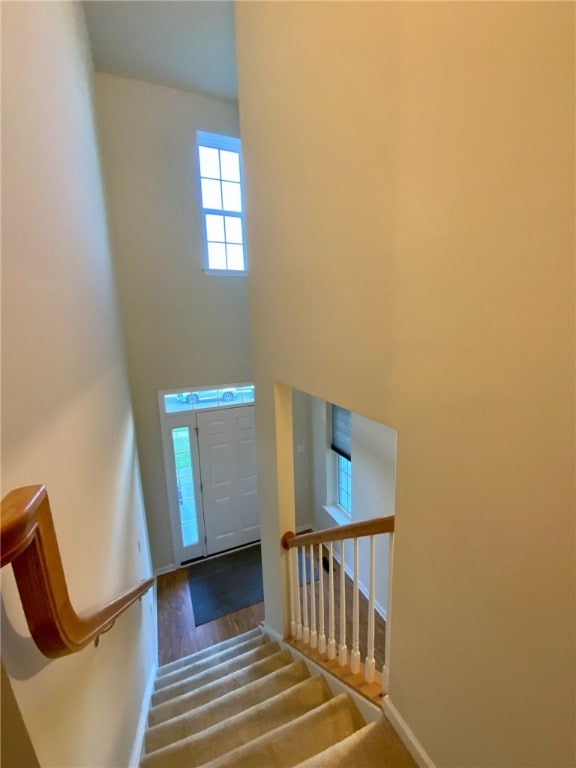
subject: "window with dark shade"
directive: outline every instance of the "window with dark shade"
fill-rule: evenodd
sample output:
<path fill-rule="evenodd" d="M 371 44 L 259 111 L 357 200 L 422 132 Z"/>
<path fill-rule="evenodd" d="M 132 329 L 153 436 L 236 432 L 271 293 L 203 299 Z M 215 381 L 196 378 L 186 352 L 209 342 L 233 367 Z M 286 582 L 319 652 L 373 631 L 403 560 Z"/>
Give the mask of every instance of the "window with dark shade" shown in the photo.
<path fill-rule="evenodd" d="M 351 462 L 351 411 L 332 404 L 332 438 L 331 447 L 337 454 Z"/>

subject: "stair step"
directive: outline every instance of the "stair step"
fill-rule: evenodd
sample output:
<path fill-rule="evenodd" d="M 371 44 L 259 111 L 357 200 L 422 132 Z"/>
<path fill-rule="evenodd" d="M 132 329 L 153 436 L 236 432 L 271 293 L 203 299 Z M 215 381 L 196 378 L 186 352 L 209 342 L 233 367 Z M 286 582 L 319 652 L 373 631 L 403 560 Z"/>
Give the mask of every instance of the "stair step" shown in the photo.
<path fill-rule="evenodd" d="M 157 676 L 160 677 L 172 672 L 182 666 L 186 666 L 202 659 L 206 658 L 227 648 L 244 642 L 252 638 L 259 636 L 263 633 L 259 627 L 244 633 L 198 651 L 192 654 L 161 666 L 158 669 Z"/>
<path fill-rule="evenodd" d="M 299 764 L 297 768 L 355 768 L 367 768 L 367 766 L 392 766 L 396 768 L 417 768 L 415 761 L 383 714 L 380 720 L 370 723 L 346 738 Z"/>
<path fill-rule="evenodd" d="M 309 713 L 331 699 L 331 693 L 323 677 L 318 675 L 298 683 L 290 688 L 191 737 L 156 751 L 144 757 L 141 763 L 142 768 L 171 768 L 175 765 L 184 765 L 188 768 L 194 768 L 214 759 L 229 751 L 262 737 L 262 733 L 268 733 Z"/>
<path fill-rule="evenodd" d="M 241 643 L 232 645 L 223 649 L 219 652 L 193 662 L 161 676 L 156 678 L 155 689 L 157 691 L 191 677 L 255 648 L 270 641 L 267 635 L 260 634 Z"/>
<path fill-rule="evenodd" d="M 267 768 L 290 768 L 345 738 L 362 727 L 364 723 L 355 705 L 347 694 L 343 693 L 307 713 L 236 749 L 204 765 L 210 768 L 253 768 L 263 766 Z"/>
<path fill-rule="evenodd" d="M 261 659 L 251 665 L 233 672 L 195 690 L 189 692 L 167 702 L 162 703 L 150 709 L 149 718 L 149 726 L 153 726 L 183 714 L 189 710 L 205 705 L 218 698 L 238 689 L 275 671 L 293 663 L 293 658 L 287 650 L 283 650 Z"/>
<path fill-rule="evenodd" d="M 146 752 L 150 753 L 200 732 L 254 706 L 310 677 L 308 670 L 303 661 L 296 661 L 240 688 L 235 688 L 219 698 L 182 715 L 149 728 L 146 734 Z"/>
<path fill-rule="evenodd" d="M 268 642 L 233 658 L 216 665 L 211 668 L 154 692 L 152 696 L 152 703 L 153 707 L 215 681 L 231 672 L 236 671 L 268 656 L 272 655 L 280 650 L 277 642 Z"/>

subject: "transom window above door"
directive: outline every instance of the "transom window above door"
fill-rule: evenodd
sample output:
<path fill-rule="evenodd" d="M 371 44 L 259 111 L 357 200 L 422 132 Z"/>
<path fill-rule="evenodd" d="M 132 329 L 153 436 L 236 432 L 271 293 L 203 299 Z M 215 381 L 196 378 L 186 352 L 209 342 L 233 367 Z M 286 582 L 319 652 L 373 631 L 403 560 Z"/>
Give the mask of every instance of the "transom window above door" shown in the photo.
<path fill-rule="evenodd" d="M 217 387 L 206 387 L 180 391 L 171 391 L 162 395 L 165 413 L 174 413 L 192 410 L 204 410 L 225 407 L 253 404 L 255 399 L 253 382 L 240 383 Z"/>

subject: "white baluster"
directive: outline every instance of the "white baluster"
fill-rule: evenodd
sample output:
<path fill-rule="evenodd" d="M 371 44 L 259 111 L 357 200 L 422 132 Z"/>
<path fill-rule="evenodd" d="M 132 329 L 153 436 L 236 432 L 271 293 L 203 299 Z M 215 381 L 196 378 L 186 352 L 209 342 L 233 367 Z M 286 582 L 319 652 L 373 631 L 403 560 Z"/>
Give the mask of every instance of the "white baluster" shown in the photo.
<path fill-rule="evenodd" d="M 303 632 L 302 627 L 301 604 L 301 600 L 299 584 L 298 555 L 298 548 L 294 547 L 290 551 L 292 559 L 292 572 L 294 576 L 295 604 L 296 610 L 296 638 L 301 641 Z"/>
<path fill-rule="evenodd" d="M 358 674 L 360 670 L 359 630 L 359 541 L 357 537 L 354 541 L 354 580 L 353 603 L 353 639 L 350 664 L 352 674 Z"/>
<path fill-rule="evenodd" d="M 310 644 L 313 649 L 317 647 L 316 607 L 315 586 L 314 552 L 314 548 L 312 544 L 309 547 L 310 556 L 309 554 L 310 568 L 310 597 L 311 615 L 310 638 Z"/>
<path fill-rule="evenodd" d="M 370 538 L 370 565 L 369 588 L 368 622 L 367 641 L 367 655 L 365 665 L 365 680 L 370 683 L 374 681 L 375 677 L 374 638 L 374 621 L 375 581 L 375 537 L 373 534 Z"/>
<path fill-rule="evenodd" d="M 303 608 L 303 644 L 309 644 L 310 637 L 309 632 L 309 621 L 308 600 L 308 596 L 306 578 L 306 550 L 304 546 L 300 548 L 302 556 L 302 586 Z"/>
<path fill-rule="evenodd" d="M 318 647 L 319 654 L 324 654 L 326 650 L 325 620 L 324 593 L 323 560 L 323 547 L 321 543 L 318 546 L 319 576 L 319 624 Z"/>
<path fill-rule="evenodd" d="M 335 632 L 334 609 L 334 583 L 333 560 L 333 542 L 329 542 L 329 631 L 328 640 L 327 659 L 334 659 L 336 655 Z"/>
<path fill-rule="evenodd" d="M 293 566 L 292 550 L 290 548 L 287 553 L 288 571 L 290 602 L 290 633 L 291 637 L 296 637 L 296 620 L 295 597 L 294 571 Z"/>
<path fill-rule="evenodd" d="M 346 665 L 348 661 L 348 651 L 346 643 L 346 610 L 345 587 L 346 583 L 345 562 L 345 542 L 341 541 L 340 584 L 340 636 L 339 655 L 338 662 L 341 667 Z"/>
<path fill-rule="evenodd" d="M 392 603 L 392 581 L 393 561 L 394 539 L 394 533 L 389 533 L 389 549 L 388 572 L 388 588 L 387 611 L 385 634 L 385 659 L 382 672 L 382 680 L 385 691 L 388 691 L 389 681 L 390 653 L 391 629 Z"/>

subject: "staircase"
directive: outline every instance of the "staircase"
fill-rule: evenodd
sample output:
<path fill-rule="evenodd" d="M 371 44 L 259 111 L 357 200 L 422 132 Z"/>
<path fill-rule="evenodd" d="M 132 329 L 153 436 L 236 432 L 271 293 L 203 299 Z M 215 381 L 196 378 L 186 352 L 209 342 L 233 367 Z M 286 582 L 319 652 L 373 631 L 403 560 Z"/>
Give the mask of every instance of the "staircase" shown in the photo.
<path fill-rule="evenodd" d="M 294 661 L 289 651 L 283 650 L 259 629 L 251 631 L 159 668 L 150 710 L 141 768 L 190 768 L 194 766 L 264 768 L 275 766 L 299 766 L 307 768 L 414 768 L 416 764 L 384 716 L 367 726 L 348 693 L 333 695 L 322 675 L 311 676 L 303 661 Z"/>

